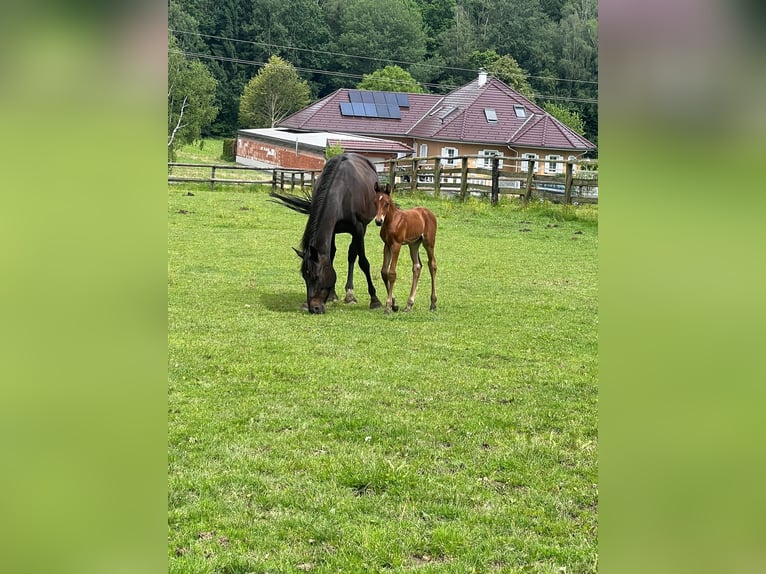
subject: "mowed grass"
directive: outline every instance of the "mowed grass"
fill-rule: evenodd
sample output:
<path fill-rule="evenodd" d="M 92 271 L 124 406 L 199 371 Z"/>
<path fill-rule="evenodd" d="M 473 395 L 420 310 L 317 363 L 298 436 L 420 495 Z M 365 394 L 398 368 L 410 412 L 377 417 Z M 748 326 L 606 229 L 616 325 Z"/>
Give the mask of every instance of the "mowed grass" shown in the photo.
<path fill-rule="evenodd" d="M 401 195 L 396 200 L 404 207 L 427 205 L 440 222 L 436 246 L 438 311 L 428 311 L 430 279 L 425 267 L 413 311 L 385 316 L 382 309 L 370 310 L 363 274 L 355 270 L 357 305 L 329 304 L 326 315 L 316 316 L 299 311 L 306 294 L 295 253 L 307 218 L 268 200 L 268 189 L 184 187 L 169 187 L 168 286 L 169 315 L 168 516 L 169 571 L 173 573 L 378 572 L 595 572 L 597 565 L 597 209 L 537 205 L 524 209 L 508 200 L 493 208 L 482 200 L 458 201 Z M 380 298 L 386 296 L 380 277 L 383 244 L 373 223 L 368 229 L 367 248 Z M 397 301 L 405 303 L 411 278 L 411 263 L 405 249 L 398 265 Z M 348 236 L 338 237 L 339 295 L 345 279 Z"/>

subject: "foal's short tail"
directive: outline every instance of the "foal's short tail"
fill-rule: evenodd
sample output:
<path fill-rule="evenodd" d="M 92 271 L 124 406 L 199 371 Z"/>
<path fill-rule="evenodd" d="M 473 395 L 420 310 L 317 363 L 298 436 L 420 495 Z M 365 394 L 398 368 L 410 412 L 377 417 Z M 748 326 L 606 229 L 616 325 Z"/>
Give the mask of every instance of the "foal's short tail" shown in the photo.
<path fill-rule="evenodd" d="M 311 196 L 307 195 L 303 196 L 280 194 L 272 191 L 269 195 L 272 197 L 274 202 L 285 206 L 295 211 L 306 215 L 310 214 L 311 208 Z"/>

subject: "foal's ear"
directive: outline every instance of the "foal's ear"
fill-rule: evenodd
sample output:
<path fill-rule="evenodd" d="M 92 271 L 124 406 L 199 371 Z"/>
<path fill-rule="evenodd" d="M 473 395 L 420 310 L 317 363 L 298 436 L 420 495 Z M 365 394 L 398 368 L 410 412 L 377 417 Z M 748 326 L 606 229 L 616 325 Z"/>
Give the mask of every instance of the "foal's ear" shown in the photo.
<path fill-rule="evenodd" d="M 304 252 L 302 252 L 293 247 L 293 249 L 299 258 L 303 259 L 304 257 Z"/>
<path fill-rule="evenodd" d="M 391 187 L 389 183 L 386 183 L 384 192 L 383 193 L 390 195 L 391 193 Z"/>
<path fill-rule="evenodd" d="M 374 190 L 376 193 L 380 193 L 381 191 L 378 180 L 374 184 Z"/>

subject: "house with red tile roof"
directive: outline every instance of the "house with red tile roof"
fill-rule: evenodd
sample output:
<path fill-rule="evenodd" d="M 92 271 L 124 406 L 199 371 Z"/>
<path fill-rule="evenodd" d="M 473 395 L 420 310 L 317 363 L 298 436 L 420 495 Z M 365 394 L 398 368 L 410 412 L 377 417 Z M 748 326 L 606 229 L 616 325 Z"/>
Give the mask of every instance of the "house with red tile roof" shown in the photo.
<path fill-rule="evenodd" d="M 595 145 L 499 80 L 481 71 L 476 79 L 446 95 L 382 92 L 375 92 L 342 88 L 283 120 L 278 126 L 297 131 L 335 131 L 395 141 L 405 145 L 416 157 L 442 157 L 444 166 L 458 165 L 457 156 L 479 156 L 468 163 L 472 167 L 490 167 L 490 157 L 500 155 L 508 168 L 514 166 L 520 171 L 528 171 L 530 159 L 535 159 L 535 173 L 546 174 L 564 173 L 564 164 L 555 161 L 580 158 L 587 152 L 595 149 Z"/>

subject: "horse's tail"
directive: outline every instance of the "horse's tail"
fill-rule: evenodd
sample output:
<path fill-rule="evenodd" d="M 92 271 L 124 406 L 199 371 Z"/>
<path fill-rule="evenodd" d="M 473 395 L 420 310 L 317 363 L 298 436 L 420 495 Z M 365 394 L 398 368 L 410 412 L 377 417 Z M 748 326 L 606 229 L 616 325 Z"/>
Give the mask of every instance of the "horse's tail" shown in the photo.
<path fill-rule="evenodd" d="M 302 197 L 295 195 L 289 195 L 281 194 L 272 191 L 269 195 L 272 197 L 274 202 L 285 206 L 299 213 L 307 215 L 310 213 L 312 203 L 311 200 L 311 196 L 307 195 Z"/>

